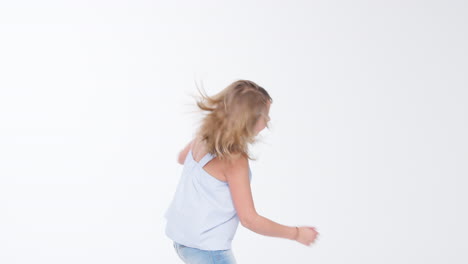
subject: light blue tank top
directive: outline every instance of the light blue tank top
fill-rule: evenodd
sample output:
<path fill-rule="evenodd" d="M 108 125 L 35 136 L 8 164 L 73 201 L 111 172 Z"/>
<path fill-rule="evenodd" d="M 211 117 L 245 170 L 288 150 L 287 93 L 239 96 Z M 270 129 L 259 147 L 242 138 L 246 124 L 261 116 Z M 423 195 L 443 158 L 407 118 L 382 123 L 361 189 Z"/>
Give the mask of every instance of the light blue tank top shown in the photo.
<path fill-rule="evenodd" d="M 203 168 L 214 156 L 208 152 L 198 163 L 194 159 L 190 149 L 184 163 L 182 174 L 176 189 L 174 197 L 164 215 L 167 220 L 165 231 L 166 236 L 178 243 L 186 246 L 206 250 L 223 250 L 231 248 L 231 243 L 235 235 L 239 221 L 231 196 L 227 182 L 220 181 L 206 172 Z M 251 181 L 252 174 L 249 167 L 249 177 Z"/>

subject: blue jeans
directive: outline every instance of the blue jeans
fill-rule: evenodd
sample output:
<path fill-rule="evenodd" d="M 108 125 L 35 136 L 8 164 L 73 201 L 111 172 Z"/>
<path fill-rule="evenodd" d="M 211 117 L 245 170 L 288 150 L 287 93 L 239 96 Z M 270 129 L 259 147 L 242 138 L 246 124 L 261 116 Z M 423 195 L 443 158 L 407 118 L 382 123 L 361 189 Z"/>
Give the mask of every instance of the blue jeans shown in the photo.
<path fill-rule="evenodd" d="M 237 263 L 231 249 L 223 250 L 203 250 L 195 248 L 185 246 L 176 242 L 173 242 L 173 247 L 174 245 L 175 250 L 182 261 L 187 264 L 235 264 Z"/>

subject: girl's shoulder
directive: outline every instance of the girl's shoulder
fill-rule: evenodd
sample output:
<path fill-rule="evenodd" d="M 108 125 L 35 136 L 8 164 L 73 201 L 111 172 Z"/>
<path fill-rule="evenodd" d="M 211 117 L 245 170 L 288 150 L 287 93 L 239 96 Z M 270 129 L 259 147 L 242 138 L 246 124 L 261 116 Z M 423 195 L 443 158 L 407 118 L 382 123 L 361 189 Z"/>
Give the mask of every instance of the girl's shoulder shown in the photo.
<path fill-rule="evenodd" d="M 230 174 L 231 175 L 236 175 L 240 173 L 244 173 L 248 172 L 249 168 L 249 162 L 248 158 L 244 155 L 240 154 L 234 154 L 230 159 L 225 161 L 224 164 L 224 168 L 225 174 L 228 178 Z"/>
<path fill-rule="evenodd" d="M 227 158 L 221 159 L 215 155 L 214 159 L 218 160 L 220 165 L 222 165 L 224 171 L 229 172 L 234 170 L 249 169 L 249 162 L 248 158 L 245 154 L 241 153 L 232 153 L 229 159 Z M 209 151 L 204 142 L 202 138 L 198 136 L 195 136 L 192 141 L 191 145 L 192 153 L 195 153 L 196 156 L 204 156 Z"/>

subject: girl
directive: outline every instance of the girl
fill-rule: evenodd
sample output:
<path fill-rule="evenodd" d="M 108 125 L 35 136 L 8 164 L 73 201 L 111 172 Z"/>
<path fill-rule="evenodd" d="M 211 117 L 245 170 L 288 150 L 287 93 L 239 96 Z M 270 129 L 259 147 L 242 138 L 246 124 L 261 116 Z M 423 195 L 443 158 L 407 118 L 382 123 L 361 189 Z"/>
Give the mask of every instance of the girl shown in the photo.
<path fill-rule="evenodd" d="M 254 143 L 258 133 L 268 126 L 270 108 L 272 99 L 266 90 L 250 80 L 237 80 L 212 97 L 202 94 L 196 105 L 208 113 L 204 118 L 192 141 L 179 153 L 178 162 L 184 166 L 174 197 L 165 214 L 167 221 L 165 233 L 172 241 L 178 256 L 186 263 L 237 263 L 230 247 L 239 223 L 245 227 L 261 235 L 291 239 L 308 246 L 315 241 L 318 234 L 314 227 L 294 227 L 282 225 L 260 215 L 256 211 L 251 193 L 250 182 L 252 175 L 249 165 L 249 160 L 253 160 L 248 151 L 248 144 Z"/>

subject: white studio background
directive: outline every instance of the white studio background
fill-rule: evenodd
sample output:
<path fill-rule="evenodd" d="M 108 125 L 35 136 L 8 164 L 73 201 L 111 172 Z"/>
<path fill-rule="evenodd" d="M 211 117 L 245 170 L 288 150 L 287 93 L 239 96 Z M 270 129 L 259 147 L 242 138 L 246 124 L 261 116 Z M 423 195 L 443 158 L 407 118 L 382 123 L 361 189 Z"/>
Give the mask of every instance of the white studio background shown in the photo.
<path fill-rule="evenodd" d="M 172 198 L 182 167 L 176 163 L 177 154 L 191 138 L 201 115 L 197 113 L 191 95 L 196 93 L 195 80 L 211 95 L 237 79 L 249 79 L 266 88 L 273 98 L 271 129 L 261 133 L 261 141 L 252 147 L 259 160 L 251 162 L 253 194 L 257 210 L 262 215 L 281 224 L 315 226 L 321 235 L 311 248 L 289 240 L 258 235 L 240 225 L 233 244 L 233 251 L 239 263 L 307 263 L 338 264 L 443 263 L 460 264 L 468 262 L 467 193 L 468 177 L 468 5 L 466 1 L 180 1 L 48 1 L 1 1 L 0 6 L 0 264 L 181 263 L 164 232 L 165 220 L 163 214 Z"/>

